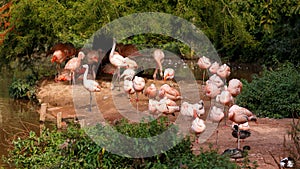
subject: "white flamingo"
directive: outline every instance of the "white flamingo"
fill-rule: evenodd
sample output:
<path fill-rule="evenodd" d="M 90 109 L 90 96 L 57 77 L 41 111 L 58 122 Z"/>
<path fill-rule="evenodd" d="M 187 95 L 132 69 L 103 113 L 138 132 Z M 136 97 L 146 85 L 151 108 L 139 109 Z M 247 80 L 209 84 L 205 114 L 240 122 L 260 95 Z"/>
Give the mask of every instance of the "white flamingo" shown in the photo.
<path fill-rule="evenodd" d="M 113 41 L 113 45 L 111 51 L 109 55 L 109 59 L 110 63 L 116 67 L 117 67 L 117 76 L 116 80 L 118 81 L 119 91 L 120 89 L 120 68 L 125 67 L 129 67 L 129 66 L 126 62 L 125 58 L 122 56 L 117 52 L 115 52 L 116 45 L 116 41 L 114 37 Z M 113 89 L 113 86 L 112 87 Z"/>
<path fill-rule="evenodd" d="M 85 65 L 81 66 L 86 69 L 84 73 L 83 82 L 84 88 L 88 90 L 90 93 L 90 104 L 89 110 L 91 113 L 92 102 L 91 104 L 92 100 L 92 95 L 91 93 L 94 92 L 100 92 L 101 90 L 101 88 L 98 82 L 95 82 L 97 81 L 87 79 L 87 76 L 89 67 L 86 63 Z"/>
<path fill-rule="evenodd" d="M 163 77 L 162 63 L 163 63 L 165 55 L 163 51 L 160 49 L 156 49 L 153 53 L 153 55 L 152 55 L 156 63 L 156 67 L 153 75 L 153 79 L 156 80 L 157 72 L 158 74 L 158 68 L 160 71 L 160 76 Z"/>

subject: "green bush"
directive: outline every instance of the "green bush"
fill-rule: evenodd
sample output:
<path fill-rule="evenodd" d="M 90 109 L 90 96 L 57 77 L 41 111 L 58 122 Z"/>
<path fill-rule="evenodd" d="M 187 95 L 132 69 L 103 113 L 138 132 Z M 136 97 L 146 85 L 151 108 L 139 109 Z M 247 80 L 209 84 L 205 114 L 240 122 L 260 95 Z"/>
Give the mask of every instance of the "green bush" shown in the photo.
<path fill-rule="evenodd" d="M 12 82 L 9 87 L 9 94 L 12 98 L 17 99 L 21 99 L 36 100 L 35 89 L 36 80 L 37 80 L 36 76 L 32 75 L 28 75 L 25 79 L 19 79 L 13 78 Z"/>
<path fill-rule="evenodd" d="M 292 117 L 300 112 L 300 77 L 299 70 L 291 64 L 284 64 L 275 70 L 268 70 L 264 69 L 261 76 L 254 76 L 253 81 L 249 83 L 245 80 L 242 80 L 243 84 L 243 90 L 237 98 L 237 104 L 244 107 L 248 108 L 259 117 L 282 118 L 286 117 L 288 118 Z"/>
<path fill-rule="evenodd" d="M 93 142 L 91 138 L 86 134 L 87 130 L 80 129 L 75 125 L 70 125 L 66 131 L 59 132 L 55 130 L 51 131 L 45 129 L 39 137 L 31 131 L 27 138 L 19 138 L 13 141 L 13 148 L 5 159 L 3 160 L 17 168 L 101 168 L 153 168 L 181 168 L 185 166 L 189 168 L 239 168 L 236 164 L 231 162 L 227 157 L 221 156 L 215 150 L 205 151 L 201 150 L 201 154 L 197 156 L 193 154 L 191 147 L 191 143 L 189 139 L 184 139 L 178 144 L 169 150 L 153 157 L 141 158 L 133 158 L 116 155 L 109 152 L 104 148 Z M 143 137 L 151 135 L 156 135 L 162 132 L 169 124 L 164 120 L 153 121 L 148 123 L 130 124 L 125 120 L 115 126 L 116 129 L 124 134 L 128 132 L 130 136 Z M 98 139 L 103 135 L 103 129 L 106 129 L 106 126 L 98 125 L 91 128 L 92 131 L 98 134 Z M 158 133 L 154 133 L 156 129 Z M 149 131 L 153 133 L 147 134 Z M 112 142 L 115 140 L 107 140 Z M 119 141 L 122 145 L 122 140 Z"/>

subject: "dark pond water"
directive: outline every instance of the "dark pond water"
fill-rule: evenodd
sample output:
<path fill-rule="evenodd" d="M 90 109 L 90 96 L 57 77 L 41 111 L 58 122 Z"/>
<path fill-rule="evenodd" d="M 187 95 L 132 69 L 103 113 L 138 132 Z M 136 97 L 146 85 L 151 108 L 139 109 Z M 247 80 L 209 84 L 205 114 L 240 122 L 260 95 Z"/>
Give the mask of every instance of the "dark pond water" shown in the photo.
<path fill-rule="evenodd" d="M 1 70 L 0 79 L 0 157 L 7 154 L 7 150 L 11 144 L 11 139 L 20 135 L 20 136 L 27 131 L 32 130 L 38 132 L 39 130 L 38 113 L 35 112 L 35 106 L 29 102 L 21 101 L 16 101 L 10 98 L 8 91 L 8 86 L 11 80 L 11 73 L 5 70 Z M 2 160 L 0 160 L 0 168 L 2 167 L 6 168 L 10 168 L 8 165 L 4 164 Z"/>

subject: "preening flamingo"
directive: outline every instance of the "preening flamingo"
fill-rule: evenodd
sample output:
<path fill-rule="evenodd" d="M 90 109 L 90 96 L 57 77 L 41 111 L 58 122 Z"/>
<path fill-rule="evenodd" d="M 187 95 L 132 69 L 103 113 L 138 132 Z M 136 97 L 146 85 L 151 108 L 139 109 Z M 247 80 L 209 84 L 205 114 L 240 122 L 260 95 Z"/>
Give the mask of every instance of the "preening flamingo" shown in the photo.
<path fill-rule="evenodd" d="M 156 114 L 162 114 L 160 113 L 169 114 L 173 114 L 171 115 L 175 116 L 175 112 L 180 110 L 180 107 L 175 104 L 177 103 L 165 97 L 159 101 L 153 99 L 149 99 L 149 101 L 148 108 L 151 113 Z"/>
<path fill-rule="evenodd" d="M 82 67 L 86 69 L 84 73 L 83 81 L 83 85 L 85 89 L 87 89 L 90 93 L 90 104 L 89 110 L 91 113 L 92 103 L 92 95 L 91 93 L 94 92 L 100 92 L 101 90 L 101 88 L 98 82 L 95 82 L 97 81 L 87 79 L 87 77 L 89 66 L 86 64 L 85 63 Z"/>
<path fill-rule="evenodd" d="M 211 62 L 210 59 L 204 56 L 203 56 L 199 58 L 197 64 L 199 67 L 199 68 L 203 70 L 202 82 L 204 85 L 204 80 L 207 69 L 211 66 Z"/>
<path fill-rule="evenodd" d="M 157 74 L 159 69 L 160 73 L 160 76 L 163 77 L 163 71 L 162 64 L 164 60 L 165 55 L 164 52 L 160 49 L 156 49 L 153 53 L 152 55 L 156 63 L 156 67 L 153 75 L 153 79 L 156 80 Z"/>
<path fill-rule="evenodd" d="M 145 87 L 145 82 L 144 78 L 136 76 L 135 76 L 133 80 L 133 87 L 136 93 L 136 100 L 137 112 L 138 110 L 138 103 L 139 99 L 138 98 L 138 94 L 139 92 L 143 92 L 143 91 Z"/>
<path fill-rule="evenodd" d="M 170 99 L 175 101 L 182 98 L 178 90 L 172 87 L 167 84 L 165 84 L 161 86 L 159 92 L 159 97 L 162 98 L 166 97 Z"/>
<path fill-rule="evenodd" d="M 124 78 L 124 80 L 132 80 L 134 77 L 136 73 L 134 69 L 130 68 L 127 68 L 127 70 L 126 68 L 120 77 L 121 78 L 119 79 Z"/>
<path fill-rule="evenodd" d="M 155 85 L 152 83 L 151 85 L 146 88 L 144 92 L 145 96 L 146 96 L 150 99 L 155 99 L 158 93 L 158 91 Z"/>
<path fill-rule="evenodd" d="M 183 102 L 181 105 L 181 109 L 180 110 L 181 114 L 186 116 L 195 117 L 193 118 L 199 117 L 205 113 L 204 104 L 202 100 L 200 100 L 199 103 L 192 104 L 187 102 Z"/>
<path fill-rule="evenodd" d="M 111 51 L 109 55 L 109 60 L 111 64 L 117 68 L 117 76 L 116 80 L 118 81 L 119 91 L 120 89 L 120 68 L 127 67 L 128 67 L 128 64 L 126 62 L 124 57 L 122 56 L 117 52 L 115 52 L 116 45 L 116 41 L 114 37 L 113 41 L 113 45 Z"/>
<path fill-rule="evenodd" d="M 58 75 L 60 75 L 61 71 L 61 65 L 65 60 L 66 62 L 67 58 L 71 58 L 73 56 L 77 55 L 78 51 L 73 44 L 69 43 L 57 43 L 47 52 L 46 56 L 53 54 L 52 55 L 51 62 L 54 63 L 55 61 L 56 65 L 56 68 L 58 72 Z"/>
<path fill-rule="evenodd" d="M 75 72 L 81 65 L 81 61 L 84 59 L 85 55 L 83 52 L 79 52 L 78 55 L 78 57 L 75 57 L 69 60 L 66 64 L 64 69 L 67 70 L 71 71 L 70 72 L 70 76 L 72 77 L 73 84 L 75 84 Z"/>
<path fill-rule="evenodd" d="M 257 118 L 256 117 L 252 112 L 245 108 L 241 107 L 237 105 L 234 105 L 230 107 L 228 115 L 229 120 L 238 124 L 242 124 L 250 121 L 254 121 L 257 122 Z M 240 147 L 240 143 L 239 134 L 238 137 L 238 148 Z"/>
<path fill-rule="evenodd" d="M 164 80 L 170 79 L 171 81 L 174 77 L 175 73 L 174 69 L 170 68 L 166 68 L 168 69 L 165 69 L 163 76 Z"/>

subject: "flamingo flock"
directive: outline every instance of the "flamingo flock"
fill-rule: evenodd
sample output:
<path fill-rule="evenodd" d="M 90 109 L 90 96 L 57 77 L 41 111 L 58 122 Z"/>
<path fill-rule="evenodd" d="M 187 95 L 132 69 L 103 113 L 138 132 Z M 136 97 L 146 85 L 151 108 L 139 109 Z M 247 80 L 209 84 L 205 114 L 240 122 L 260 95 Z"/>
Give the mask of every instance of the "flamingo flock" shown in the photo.
<path fill-rule="evenodd" d="M 204 100 L 200 100 L 195 103 L 184 101 L 179 90 L 167 84 L 167 80 L 173 80 L 175 76 L 175 70 L 171 68 L 163 68 L 163 62 L 166 54 L 160 49 L 153 50 L 152 56 L 156 65 L 153 75 L 153 82 L 148 87 L 145 78 L 136 75 L 137 63 L 132 59 L 123 56 L 116 51 L 116 41 L 114 38 L 112 46 L 109 56 L 109 60 L 112 66 L 116 67 L 116 80 L 120 91 L 121 81 L 123 84 L 123 90 L 132 103 L 134 100 L 130 98 L 135 93 L 136 109 L 139 113 L 139 98 L 141 94 L 145 95 L 148 100 L 148 112 L 155 115 L 159 115 L 163 114 L 176 116 L 176 112 L 183 116 L 189 116 L 192 120 L 190 129 L 198 138 L 206 129 L 206 121 L 217 123 L 218 127 L 222 121 L 225 121 L 225 127 L 227 118 L 232 122 L 232 136 L 237 138 L 237 149 L 228 149 L 224 154 L 231 152 L 241 152 L 246 150 L 240 150 L 240 139 L 245 139 L 251 136 L 249 122 L 257 122 L 256 116 L 249 110 L 243 107 L 238 106 L 235 102 L 235 98 L 242 92 L 243 85 L 241 81 L 237 79 L 228 79 L 231 73 L 230 67 L 226 64 L 221 64 L 216 61 L 210 60 L 210 58 L 205 56 L 200 57 L 196 64 L 203 71 L 202 84 L 204 85 L 203 89 L 205 96 L 209 98 L 211 102 L 209 111 L 205 112 Z M 90 94 L 90 99 L 89 111 L 92 111 L 92 92 L 100 92 L 101 88 L 99 84 L 96 80 L 92 80 L 88 78 L 88 72 L 92 68 L 92 78 L 96 78 L 93 65 L 99 63 L 99 54 L 95 51 L 91 51 L 86 54 L 80 50 L 75 58 L 74 57 L 67 62 L 64 69 L 70 72 L 69 77 L 60 76 L 60 79 L 71 79 L 75 85 L 76 72 L 80 72 L 81 67 L 84 71 L 83 80 L 83 86 Z M 60 64 L 67 58 L 66 51 L 58 49 L 54 51 L 52 61 Z M 161 79 L 162 85 L 157 87 L 155 82 L 159 79 Z M 216 146 L 218 143 L 218 128 L 216 131 Z M 206 74 L 210 75 L 205 82 Z M 204 119 L 204 114 L 207 114 L 207 120 Z M 122 74 L 120 69 L 125 69 Z M 114 90 L 114 85 L 113 83 L 111 89 Z M 88 59 L 84 63 L 84 58 Z M 157 73 L 161 78 L 157 78 Z"/>

